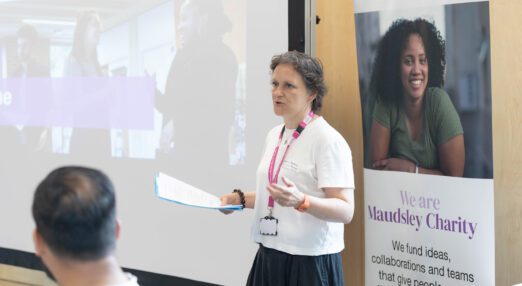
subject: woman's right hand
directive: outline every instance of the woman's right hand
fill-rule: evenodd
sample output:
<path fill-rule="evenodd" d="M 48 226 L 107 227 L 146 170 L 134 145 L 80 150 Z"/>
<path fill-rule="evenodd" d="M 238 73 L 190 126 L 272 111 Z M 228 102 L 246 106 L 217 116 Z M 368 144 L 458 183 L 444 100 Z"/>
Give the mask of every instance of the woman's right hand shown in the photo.
<path fill-rule="evenodd" d="M 228 194 L 222 195 L 220 199 L 221 201 L 221 205 L 237 205 L 241 203 L 240 200 L 239 195 L 236 193 L 230 193 Z M 233 210 L 230 210 L 220 209 L 221 212 L 228 215 L 229 214 L 233 212 Z"/>
<path fill-rule="evenodd" d="M 380 160 L 376 162 L 373 163 L 373 168 L 375 169 L 384 170 L 397 171 L 415 173 L 416 169 L 416 164 L 406 159 L 396 158 L 387 158 L 389 159 Z"/>

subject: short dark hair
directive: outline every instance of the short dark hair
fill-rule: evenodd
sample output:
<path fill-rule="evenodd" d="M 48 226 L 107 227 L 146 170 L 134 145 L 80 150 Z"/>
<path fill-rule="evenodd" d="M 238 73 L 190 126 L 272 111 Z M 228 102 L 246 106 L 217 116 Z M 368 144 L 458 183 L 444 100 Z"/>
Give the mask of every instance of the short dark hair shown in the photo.
<path fill-rule="evenodd" d="M 232 24 L 225 12 L 222 0 L 185 0 L 190 4 L 197 8 L 202 15 L 207 17 L 208 20 L 206 30 L 212 35 L 218 35 L 220 36 L 232 30 Z"/>
<path fill-rule="evenodd" d="M 323 67 L 321 63 L 318 59 L 297 51 L 290 51 L 279 55 L 273 56 L 271 61 L 270 68 L 272 73 L 279 64 L 289 64 L 293 66 L 296 71 L 300 74 L 308 90 L 309 91 L 316 94 L 315 98 L 312 103 L 312 111 L 316 112 L 319 111 L 322 106 L 322 101 L 327 92 L 327 87 L 324 80 L 324 76 Z"/>
<path fill-rule="evenodd" d="M 445 59 L 445 43 L 436 27 L 433 23 L 421 18 L 413 20 L 399 19 L 394 22 L 383 36 L 379 43 L 370 81 L 370 89 L 372 93 L 380 99 L 387 102 L 396 102 L 402 98 L 403 89 L 400 77 L 400 57 L 411 34 L 419 35 L 422 39 L 428 63 L 429 70 L 427 87 L 443 87 L 444 83 Z"/>
<path fill-rule="evenodd" d="M 36 41 L 38 38 L 38 33 L 34 27 L 30 25 L 25 24 L 20 27 L 17 32 L 17 37 L 20 38 L 25 38 L 32 42 Z"/>
<path fill-rule="evenodd" d="M 106 256 L 115 248 L 117 223 L 116 218 L 114 187 L 109 178 L 101 171 L 89 168 L 76 166 L 69 166 L 59 168 L 51 172 L 38 186 L 35 193 L 32 208 L 33 217 L 36 223 L 36 229 L 46 243 L 57 256 L 83 261 L 90 261 L 97 260 Z"/>

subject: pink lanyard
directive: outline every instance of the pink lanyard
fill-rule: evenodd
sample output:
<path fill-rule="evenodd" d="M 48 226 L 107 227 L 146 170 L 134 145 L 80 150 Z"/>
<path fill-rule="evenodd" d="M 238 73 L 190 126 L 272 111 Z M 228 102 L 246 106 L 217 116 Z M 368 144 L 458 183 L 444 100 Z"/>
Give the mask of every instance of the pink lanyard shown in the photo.
<path fill-rule="evenodd" d="M 273 154 L 269 167 L 268 174 L 268 179 L 270 184 L 274 183 L 276 184 L 278 179 L 279 173 L 281 169 L 283 163 L 291 144 L 294 140 L 298 138 L 304 129 L 310 122 L 313 119 L 314 113 L 313 111 L 310 111 L 307 116 L 299 125 L 293 133 L 283 155 L 274 176 L 274 171 L 275 163 L 276 159 L 285 129 L 284 125 L 280 133 L 278 143 Z M 274 200 L 271 195 L 269 197 L 268 204 L 268 208 L 271 209 L 274 207 Z"/>

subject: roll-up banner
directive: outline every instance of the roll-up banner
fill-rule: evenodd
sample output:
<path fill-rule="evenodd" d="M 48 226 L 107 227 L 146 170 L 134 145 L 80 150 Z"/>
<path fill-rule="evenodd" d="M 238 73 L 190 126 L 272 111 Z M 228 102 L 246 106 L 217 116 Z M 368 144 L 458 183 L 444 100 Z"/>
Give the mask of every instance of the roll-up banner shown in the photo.
<path fill-rule="evenodd" d="M 495 285 L 494 215 L 491 96 L 489 1 L 354 0 L 359 80 L 363 119 L 364 140 L 365 273 L 366 285 L 415 285 L 422 286 Z"/>

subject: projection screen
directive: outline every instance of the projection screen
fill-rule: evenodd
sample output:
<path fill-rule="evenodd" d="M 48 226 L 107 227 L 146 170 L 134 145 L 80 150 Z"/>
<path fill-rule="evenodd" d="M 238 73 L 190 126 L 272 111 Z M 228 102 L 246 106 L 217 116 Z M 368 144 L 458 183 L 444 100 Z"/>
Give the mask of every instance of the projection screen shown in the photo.
<path fill-rule="evenodd" d="M 157 199 L 154 190 L 154 177 L 160 171 L 218 196 L 239 188 L 245 191 L 254 190 L 256 168 L 261 155 L 266 132 L 281 121 L 272 113 L 269 65 L 271 57 L 288 49 L 288 1 L 200 0 L 181 1 L 121 0 L 79 0 L 17 1 L 0 1 L 0 248 L 17 251 L 34 252 L 31 236 L 34 225 L 30 210 L 34 189 L 49 171 L 61 165 L 83 165 L 101 169 L 109 175 L 116 187 L 118 215 L 121 223 L 121 232 L 116 254 L 124 267 L 206 282 L 229 285 L 244 285 L 257 247 L 249 238 L 251 213 L 247 210 L 226 216 L 214 210 L 187 207 Z"/>

